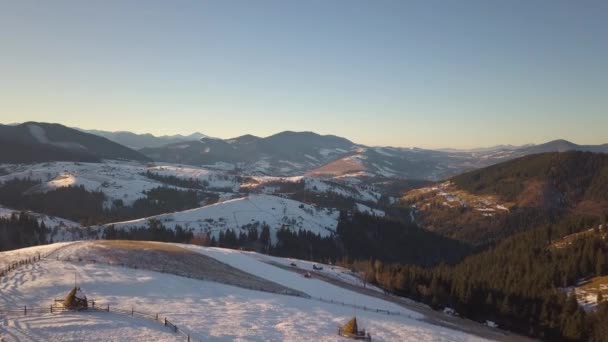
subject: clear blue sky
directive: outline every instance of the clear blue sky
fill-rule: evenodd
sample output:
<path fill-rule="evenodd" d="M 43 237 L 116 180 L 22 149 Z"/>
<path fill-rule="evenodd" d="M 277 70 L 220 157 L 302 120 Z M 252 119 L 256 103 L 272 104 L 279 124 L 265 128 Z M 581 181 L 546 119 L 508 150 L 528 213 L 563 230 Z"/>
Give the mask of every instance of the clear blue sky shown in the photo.
<path fill-rule="evenodd" d="M 580 143 L 608 143 L 608 1 L 532 1 L 528 0 L 432 1 L 331 1 L 251 1 L 6 1 L 0 0 L 0 122 L 44 121 L 88 128 L 169 134 L 198 131 L 212 136 L 230 137 L 248 133 L 264 136 L 284 130 L 307 130 L 344 136 L 354 141 L 372 145 L 439 147 L 470 147 L 509 143 L 518 144 L 564 138 Z"/>

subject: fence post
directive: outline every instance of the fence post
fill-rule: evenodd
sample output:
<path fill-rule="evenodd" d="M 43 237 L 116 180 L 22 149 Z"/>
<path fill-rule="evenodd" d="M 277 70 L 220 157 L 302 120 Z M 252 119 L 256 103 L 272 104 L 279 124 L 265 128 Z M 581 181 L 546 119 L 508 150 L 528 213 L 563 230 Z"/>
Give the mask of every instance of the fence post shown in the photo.
<path fill-rule="evenodd" d="M 134 313 L 134 309 L 132 306 L 132 310 L 131 314 L 133 317 Z"/>
<path fill-rule="evenodd" d="M 24 306 L 24 315 L 27 316 L 27 306 Z"/>
<path fill-rule="evenodd" d="M 53 307 L 51 303 L 50 308 L 50 313 L 53 313 Z"/>
<path fill-rule="evenodd" d="M 187 338 L 187 342 L 190 342 L 190 337 L 188 333 Z"/>
<path fill-rule="evenodd" d="M 165 316 L 164 321 L 164 325 L 167 326 L 167 320 Z"/>
<path fill-rule="evenodd" d="M 110 312 L 110 307 L 108 303 L 107 308 L 107 312 Z"/>

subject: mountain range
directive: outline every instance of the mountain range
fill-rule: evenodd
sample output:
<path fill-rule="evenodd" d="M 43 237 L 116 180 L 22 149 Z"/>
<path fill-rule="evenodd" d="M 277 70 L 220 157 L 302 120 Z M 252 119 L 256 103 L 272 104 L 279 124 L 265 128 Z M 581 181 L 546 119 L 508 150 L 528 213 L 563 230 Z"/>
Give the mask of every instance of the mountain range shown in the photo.
<path fill-rule="evenodd" d="M 153 161 L 202 166 L 254 175 L 290 176 L 305 174 L 323 177 L 345 176 L 416 179 L 436 181 L 470 171 L 527 155 L 548 152 L 581 151 L 608 153 L 608 144 L 598 145 L 578 145 L 565 140 L 555 140 L 543 144 L 516 146 L 506 145 L 468 150 L 445 149 L 435 150 L 416 148 L 376 147 L 361 145 L 344 138 L 332 135 L 322 135 L 312 132 L 301 132 L 285 131 L 266 137 L 260 137 L 249 134 L 229 139 L 212 138 L 201 133 L 194 133 L 190 135 L 156 136 L 149 134 L 72 129 L 58 124 L 28 122 L 21 124 L 0 126 L 1 162 L 30 162 L 55 160 L 74 161 L 98 161 L 102 159 L 125 159 L 141 161 Z"/>
<path fill-rule="evenodd" d="M 209 137 L 201 133 L 197 132 L 185 136 L 177 134 L 178 135 L 173 135 L 155 136 L 149 133 L 139 134 L 126 131 L 120 131 L 114 132 L 99 130 L 87 130 L 76 128 L 81 131 L 103 137 L 120 144 L 136 150 L 148 147 L 159 147 L 170 144 L 188 141 L 195 141 Z"/>

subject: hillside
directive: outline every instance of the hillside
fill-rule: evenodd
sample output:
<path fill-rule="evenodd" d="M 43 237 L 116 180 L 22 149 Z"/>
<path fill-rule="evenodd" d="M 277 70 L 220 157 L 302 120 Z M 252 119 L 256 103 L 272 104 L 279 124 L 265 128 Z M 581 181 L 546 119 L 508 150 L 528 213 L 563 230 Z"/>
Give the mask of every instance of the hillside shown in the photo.
<path fill-rule="evenodd" d="M 90 162 L 105 159 L 146 161 L 150 159 L 135 151 L 106 139 L 57 124 L 28 122 L 22 124 L 10 126 L 0 125 L 0 163 L 27 163 L 49 161 L 81 161 Z"/>
<path fill-rule="evenodd" d="M 269 225 L 271 240 L 276 244 L 276 233 L 280 228 L 285 227 L 292 231 L 305 230 L 324 237 L 332 234 L 337 227 L 339 211 L 326 208 L 319 208 L 288 199 L 269 195 L 249 195 L 249 196 L 185 211 L 159 215 L 125 222 L 112 223 L 105 226 L 112 226 L 117 229 L 125 229 L 141 227 L 147 227 L 151 219 L 161 222 L 165 227 L 173 229 L 178 225 L 187 230 L 192 229 L 195 234 L 207 234 L 218 239 L 221 232 L 229 229 L 238 232 L 248 232 L 248 227 L 254 227 L 260 230 L 264 224 Z"/>
<path fill-rule="evenodd" d="M 566 152 L 562 153 L 548 153 L 527 156 L 456 176 L 445 182 L 424 188 L 408 191 L 402 199 L 404 203 L 414 208 L 416 221 L 425 228 L 453 238 L 477 244 L 486 244 L 505 237 L 516 232 L 534 228 L 542 224 L 554 223 L 566 217 L 575 215 L 598 217 L 608 209 L 608 155 L 585 152 Z"/>
<path fill-rule="evenodd" d="M 144 243 L 135 250 L 126 249 L 120 244 L 101 242 L 51 245 L 0 254 L 0 260 L 11 262 L 29 256 L 49 256 L 39 262 L 20 267 L 1 279 L 5 290 L 0 295 L 0 309 L 21 308 L 21 315 L 6 315 L 1 337 L 22 341 L 47 340 L 76 340 L 101 341 L 110 338 L 139 340 L 170 341 L 186 339 L 186 335 L 178 335 L 160 323 L 142 317 L 121 314 L 116 311 L 121 308 L 166 317 L 194 340 L 212 340 L 221 341 L 242 340 L 341 341 L 335 330 L 353 315 L 353 305 L 358 306 L 356 314 L 360 324 L 371 332 L 375 341 L 481 341 L 485 338 L 503 340 L 516 337 L 469 322 L 433 313 L 410 302 L 395 302 L 359 293 L 356 287 L 349 289 L 318 279 L 306 279 L 299 274 L 271 264 L 266 257 L 251 253 L 193 246 Z M 160 259 L 172 252 L 188 258 L 205 260 L 236 274 L 246 273 L 241 284 L 226 285 L 222 279 L 203 280 L 147 270 L 141 259 L 132 258 L 125 266 L 113 265 L 114 259 L 119 263 L 121 256 L 140 250 Z M 90 300 L 94 299 L 99 307 L 110 307 L 110 312 L 97 311 L 50 313 L 36 313 L 33 307 L 48 307 L 54 298 L 62 298 L 73 285 L 75 273 L 78 284 Z M 246 283 L 253 278 L 257 281 L 271 283 L 303 293 L 303 295 L 288 295 L 248 289 Z M 275 258 L 271 260 L 283 264 L 300 261 Z M 28 316 L 22 314 L 24 304 L 31 309 Z"/>
<path fill-rule="evenodd" d="M 585 152 L 567 152 L 563 153 L 549 153 L 528 156 L 453 177 L 451 181 L 464 190 L 476 194 L 493 194 L 505 201 L 513 201 L 519 206 L 528 206 L 546 208 L 574 208 L 585 205 L 589 200 L 598 203 L 598 208 L 606 208 L 608 200 L 608 155 Z"/>

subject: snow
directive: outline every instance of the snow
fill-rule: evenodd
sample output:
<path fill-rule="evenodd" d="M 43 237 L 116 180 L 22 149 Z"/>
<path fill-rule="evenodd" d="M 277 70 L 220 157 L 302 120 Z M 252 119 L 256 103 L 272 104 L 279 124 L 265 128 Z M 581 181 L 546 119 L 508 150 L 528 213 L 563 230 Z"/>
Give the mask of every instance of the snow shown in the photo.
<path fill-rule="evenodd" d="M 145 197 L 145 192 L 158 187 L 167 186 L 163 183 L 146 177 L 145 173 L 149 171 L 155 174 L 166 176 L 173 176 L 183 179 L 195 179 L 208 182 L 211 189 L 228 189 L 232 191 L 238 190 L 239 184 L 235 176 L 229 175 L 223 172 L 210 170 L 205 168 L 185 167 L 169 164 L 149 165 L 133 162 L 106 161 L 102 163 L 58 162 L 29 165 L 6 165 L 2 167 L 9 173 L 0 177 L 0 182 L 16 179 L 24 179 L 28 178 L 41 181 L 42 185 L 37 191 L 50 191 L 58 188 L 70 186 L 82 186 L 89 191 L 101 191 L 107 196 L 106 207 L 112 206 L 115 200 L 122 200 L 124 205 L 130 206 L 138 199 Z M 177 189 L 182 189 L 174 186 L 168 186 Z"/>
<path fill-rule="evenodd" d="M 163 176 L 171 176 L 186 180 L 191 180 L 191 179 L 209 183 L 209 188 L 214 189 L 230 189 L 233 191 L 237 191 L 239 187 L 239 182 L 235 176 L 226 174 L 225 172 L 211 170 L 204 168 L 189 167 L 172 165 L 162 165 L 148 168 L 148 171 Z"/>
<path fill-rule="evenodd" d="M 488 320 L 486 320 L 485 325 L 492 328 L 498 328 L 498 326 L 495 322 Z"/>
<path fill-rule="evenodd" d="M 372 165 L 376 170 L 375 172 L 380 175 L 384 177 L 391 178 L 396 176 L 398 172 L 390 168 L 381 166 L 375 163 L 372 163 Z"/>
<path fill-rule="evenodd" d="M 273 239 L 277 230 L 284 226 L 297 231 L 299 229 L 307 230 L 322 236 L 328 236 L 334 232 L 338 223 L 339 211 L 331 209 L 319 208 L 296 201 L 275 196 L 260 194 L 253 194 L 246 197 L 226 201 L 199 208 L 124 222 L 112 223 L 117 229 L 126 229 L 132 227 L 139 227 L 147 225 L 148 220 L 152 218 L 159 220 L 168 228 L 175 228 L 178 224 L 184 228 L 194 229 L 194 233 L 208 233 L 217 238 L 220 231 L 230 229 L 239 231 L 244 225 L 267 223 L 270 227 Z M 259 232 L 262 227 L 258 227 Z"/>
<path fill-rule="evenodd" d="M 80 227 L 80 224 L 76 223 L 76 222 L 54 216 L 50 216 L 29 211 L 25 211 L 28 215 L 37 218 L 39 223 L 43 222 L 47 228 L 64 227 Z M 0 217 L 10 217 L 13 213 L 18 215 L 21 211 L 0 207 Z"/>
<path fill-rule="evenodd" d="M 374 209 L 360 203 L 356 203 L 356 210 L 362 213 L 370 215 L 379 217 L 383 217 L 385 216 L 385 212 L 381 210 L 377 209 Z"/>
<path fill-rule="evenodd" d="M 254 291 L 227 285 L 138 269 L 131 269 L 100 264 L 71 263 L 50 258 L 32 265 L 22 266 L 1 280 L 0 307 L 22 308 L 22 305 L 48 307 L 53 299 L 65 296 L 73 284 L 75 273 L 79 284 L 89 298 L 111 306 L 158 314 L 169 319 L 196 341 L 344 341 L 336 333 L 337 327 L 347 321 L 353 314 L 352 308 L 305 298 Z M 70 313 L 0 317 L 0 335 L 7 341 L 109 341 L 167 341 L 186 340 L 155 321 L 113 313 L 97 312 L 74 312 Z M 374 341 L 480 341 L 481 339 L 465 333 L 419 321 L 420 316 L 411 312 L 406 315 L 387 315 L 361 310 L 356 313 L 359 323 L 372 334 Z M 238 265 L 259 276 L 272 278 L 316 294 L 354 300 L 359 303 L 392 308 L 392 304 L 346 291 L 316 279 L 307 279 L 250 257 L 240 252 L 201 248 L 200 252 L 212 255 L 223 261 Z M 51 245 L 44 249 L 58 248 L 62 245 Z M 5 259 L 5 253 L 0 253 L 0 260 Z"/>
<path fill-rule="evenodd" d="M 351 198 L 362 201 L 367 201 L 377 203 L 381 195 L 377 192 L 368 188 L 352 184 L 347 184 L 323 180 L 318 178 L 307 177 L 303 178 L 305 182 L 305 188 L 310 191 L 321 193 L 333 193 L 344 197 Z"/>
<path fill-rule="evenodd" d="M 41 181 L 43 186 L 38 191 L 49 191 L 60 187 L 71 186 L 82 186 L 89 191 L 102 191 L 108 198 L 108 207 L 115 200 L 122 200 L 125 205 L 130 205 L 137 199 L 145 197 L 144 192 L 163 185 L 164 184 L 150 179 L 141 174 L 146 171 L 146 166 L 138 163 L 120 162 L 110 162 L 101 163 L 84 163 L 64 162 L 44 163 L 32 165 L 14 165 L 5 168 L 10 174 L 0 177 L 0 181 L 4 182 L 13 179 L 23 179 L 28 178 Z"/>
<path fill-rule="evenodd" d="M 391 157 L 395 157 L 396 156 L 388 151 L 392 150 L 390 148 L 382 147 L 376 147 L 378 148 L 374 148 L 374 149 L 376 152 L 385 156 Z"/>

